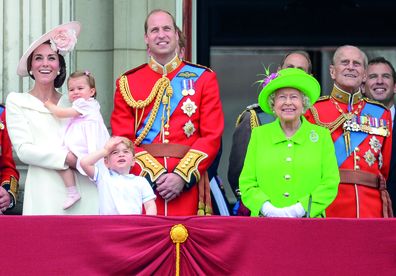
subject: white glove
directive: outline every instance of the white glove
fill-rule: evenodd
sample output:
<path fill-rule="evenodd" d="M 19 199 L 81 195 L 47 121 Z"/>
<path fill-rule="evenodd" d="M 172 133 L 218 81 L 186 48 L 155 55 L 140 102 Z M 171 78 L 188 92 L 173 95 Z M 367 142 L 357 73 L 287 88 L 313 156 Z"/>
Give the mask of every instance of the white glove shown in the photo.
<path fill-rule="evenodd" d="M 295 204 L 288 207 L 281 208 L 282 212 L 283 210 L 284 217 L 289 217 L 300 218 L 304 216 L 306 212 L 305 211 L 301 203 L 299 202 Z"/>
<path fill-rule="evenodd" d="M 275 214 L 277 208 L 272 205 L 269 201 L 265 201 L 260 210 L 261 213 L 266 217 L 275 217 L 274 212 Z"/>
<path fill-rule="evenodd" d="M 280 208 L 273 206 L 269 201 L 265 201 L 260 211 L 265 217 L 297 217 L 299 218 L 305 215 L 305 211 L 301 203 L 297 203 L 288 207 Z"/>

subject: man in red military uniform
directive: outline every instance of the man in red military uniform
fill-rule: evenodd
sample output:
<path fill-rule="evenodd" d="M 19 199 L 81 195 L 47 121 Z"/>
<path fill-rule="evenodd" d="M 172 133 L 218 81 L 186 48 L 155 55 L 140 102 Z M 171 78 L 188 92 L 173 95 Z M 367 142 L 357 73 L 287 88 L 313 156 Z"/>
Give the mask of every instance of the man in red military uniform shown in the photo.
<path fill-rule="evenodd" d="M 15 163 L 13 159 L 11 142 L 7 132 L 5 114 L 5 109 L 3 105 L 0 105 L 0 174 L 1 178 L 0 187 L 0 213 L 4 213 L 7 209 L 11 209 L 15 206 L 17 198 L 18 188 L 19 173 L 16 169 Z"/>
<path fill-rule="evenodd" d="M 211 214 L 209 182 L 206 171 L 215 158 L 220 146 L 221 138 L 224 126 L 224 120 L 216 75 L 210 69 L 180 60 L 177 54 L 178 37 L 174 17 L 165 10 L 154 10 L 147 16 L 145 24 L 145 40 L 151 57 L 149 62 L 125 73 L 116 82 L 116 88 L 114 102 L 114 109 L 111 116 L 112 135 L 124 136 L 130 138 L 136 144 L 136 164 L 132 171 L 146 177 L 156 191 L 158 215 L 195 215 L 199 209 L 199 214 Z"/>
<path fill-rule="evenodd" d="M 311 109 L 307 111 L 306 116 L 309 121 L 328 128 L 331 132 L 335 146 L 340 175 L 340 183 L 337 197 L 326 211 L 327 217 L 355 217 L 359 218 L 370 217 L 392 217 L 392 211 L 389 196 L 386 189 L 386 180 L 389 171 L 391 152 L 391 118 L 390 113 L 385 106 L 375 101 L 363 97 L 360 88 L 366 76 L 367 57 L 360 49 L 353 46 L 346 45 L 338 48 L 334 54 L 330 71 L 331 76 L 334 81 L 334 86 L 330 96 L 326 96 L 317 101 Z"/>

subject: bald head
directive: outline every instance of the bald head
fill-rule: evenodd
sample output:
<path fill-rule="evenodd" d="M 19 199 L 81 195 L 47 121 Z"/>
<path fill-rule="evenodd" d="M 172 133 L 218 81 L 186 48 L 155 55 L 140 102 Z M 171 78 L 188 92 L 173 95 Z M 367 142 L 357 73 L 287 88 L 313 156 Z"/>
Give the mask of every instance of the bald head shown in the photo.
<path fill-rule="evenodd" d="M 335 85 L 344 91 L 348 93 L 353 94 L 359 91 L 362 84 L 366 77 L 367 57 L 363 51 L 358 48 L 354 46 L 349 45 L 345 45 L 338 48 L 334 53 L 332 63 L 329 68 L 331 77 L 334 81 Z"/>

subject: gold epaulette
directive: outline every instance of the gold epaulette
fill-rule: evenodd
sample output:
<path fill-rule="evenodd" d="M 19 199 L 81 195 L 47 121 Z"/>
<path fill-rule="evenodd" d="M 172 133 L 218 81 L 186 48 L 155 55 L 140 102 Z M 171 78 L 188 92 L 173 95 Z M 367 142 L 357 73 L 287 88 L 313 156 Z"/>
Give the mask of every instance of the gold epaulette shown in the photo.
<path fill-rule="evenodd" d="M 247 107 L 237 118 L 235 126 L 236 127 L 240 124 L 244 114 L 247 112 L 251 113 L 250 114 L 250 125 L 251 129 L 252 129 L 260 125 L 259 122 L 256 110 L 254 109 L 260 108 L 258 104 L 254 104 L 247 106 Z"/>
<path fill-rule="evenodd" d="M 128 75 L 133 73 L 141 69 L 147 65 L 147 63 L 143 64 L 139 66 L 127 71 L 121 75 L 120 76 L 120 77 Z"/>
<path fill-rule="evenodd" d="M 364 96 L 363 100 L 369 103 L 377 105 L 387 110 L 389 109 L 383 104 L 373 99 L 372 99 L 365 97 Z"/>
<path fill-rule="evenodd" d="M 201 68 L 203 68 L 211 72 L 213 72 L 213 70 L 208 67 L 198 64 L 193 63 L 185 60 L 182 61 L 189 65 Z"/>
<path fill-rule="evenodd" d="M 322 101 L 330 99 L 330 95 L 325 95 L 320 97 L 319 97 L 317 101 L 316 102 Z"/>
<path fill-rule="evenodd" d="M 146 151 L 143 151 L 138 153 L 135 156 L 136 163 L 140 166 L 142 170 L 141 175 L 148 174 L 150 177 L 150 181 L 155 182 L 158 178 L 160 176 L 167 171 L 166 170 L 161 163 L 150 154 Z"/>
<path fill-rule="evenodd" d="M 198 167 L 202 160 L 203 160 L 209 156 L 205 153 L 197 150 L 190 149 L 186 154 L 180 161 L 179 163 L 174 170 L 174 173 L 178 174 L 181 178 L 182 177 L 188 184 L 191 180 L 193 174 L 197 182 L 200 178 L 199 170 L 198 172 Z"/>

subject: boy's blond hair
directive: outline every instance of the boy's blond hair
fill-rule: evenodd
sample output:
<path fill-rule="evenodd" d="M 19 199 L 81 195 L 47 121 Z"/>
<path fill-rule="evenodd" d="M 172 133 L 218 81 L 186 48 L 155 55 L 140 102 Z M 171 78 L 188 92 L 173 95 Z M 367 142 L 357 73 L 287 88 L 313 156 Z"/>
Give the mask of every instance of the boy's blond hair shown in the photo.
<path fill-rule="evenodd" d="M 132 153 L 133 157 L 135 156 L 134 143 L 129 139 L 125 137 L 120 137 L 122 138 L 122 142 L 120 143 L 123 143 Z M 108 155 L 104 156 L 104 159 L 107 160 L 111 154 L 110 152 Z"/>
<path fill-rule="evenodd" d="M 125 137 L 121 137 L 122 139 L 122 143 L 125 144 L 128 149 L 130 149 L 134 157 L 135 154 L 134 145 L 134 144 L 131 140 Z"/>

